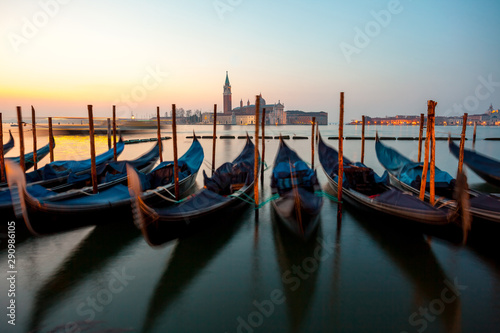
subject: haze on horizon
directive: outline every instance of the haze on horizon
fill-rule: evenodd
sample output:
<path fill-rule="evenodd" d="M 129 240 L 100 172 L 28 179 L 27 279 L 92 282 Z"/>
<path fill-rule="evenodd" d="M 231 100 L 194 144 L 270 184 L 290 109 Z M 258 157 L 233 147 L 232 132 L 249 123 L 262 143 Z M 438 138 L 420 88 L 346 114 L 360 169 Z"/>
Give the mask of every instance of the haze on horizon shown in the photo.
<path fill-rule="evenodd" d="M 164 113 L 174 104 L 185 109 L 211 111 L 215 102 L 222 111 L 222 87 L 228 70 L 233 94 L 233 107 L 241 100 L 254 102 L 255 95 L 261 93 L 268 103 L 281 101 L 287 110 L 328 111 L 330 123 L 338 120 L 339 92 L 345 91 L 346 122 L 362 115 L 378 116 L 425 113 L 427 99 L 438 101 L 437 115 L 484 113 L 489 106 L 500 107 L 500 46 L 498 42 L 500 2 L 494 0 L 464 1 L 397 0 L 383 1 L 362 0 L 354 2 L 337 1 L 255 0 L 162 1 L 158 0 L 95 1 L 55 0 L 24 1 L 4 0 L 0 5 L 1 54 L 0 109 L 5 118 L 14 116 L 16 105 L 22 105 L 25 117 L 33 104 L 39 116 L 86 116 L 87 104 L 93 104 L 96 116 L 110 116 L 112 104 L 117 104 L 119 116 L 128 117 L 132 112 L 139 118 L 155 113 L 157 104 Z"/>

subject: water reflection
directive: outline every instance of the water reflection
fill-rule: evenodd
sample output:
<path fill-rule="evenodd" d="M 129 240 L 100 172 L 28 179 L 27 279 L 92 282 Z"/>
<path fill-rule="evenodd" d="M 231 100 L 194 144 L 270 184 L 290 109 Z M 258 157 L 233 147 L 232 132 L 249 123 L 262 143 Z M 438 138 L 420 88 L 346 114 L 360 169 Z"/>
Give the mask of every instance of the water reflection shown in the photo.
<path fill-rule="evenodd" d="M 140 236 L 140 232 L 131 224 L 120 225 L 117 229 L 117 224 L 108 224 L 110 225 L 97 226 L 79 245 L 66 259 L 52 276 L 51 275 L 36 293 L 34 297 L 34 307 L 29 320 L 29 325 L 30 331 L 34 331 L 40 328 L 44 319 L 50 312 L 52 308 L 56 307 L 67 299 L 69 293 L 95 273 L 100 271 L 127 246 Z M 120 232 L 115 232 L 118 228 Z"/>
<path fill-rule="evenodd" d="M 196 233 L 180 239 L 176 240 L 176 244 L 165 269 L 153 292 L 152 298 L 149 301 L 147 311 L 141 332 L 149 332 L 153 331 L 156 324 L 167 310 L 184 291 L 189 288 L 190 284 L 217 255 L 226 245 L 242 224 L 243 219 L 238 219 L 235 221 L 225 221 L 216 227 L 208 228 L 201 232 Z M 242 214 L 249 214 L 248 210 Z"/>
<path fill-rule="evenodd" d="M 419 318 L 425 318 L 421 309 L 427 309 L 432 313 L 439 312 L 439 316 L 434 316 L 429 313 L 430 317 L 438 318 L 444 327 L 445 332 L 461 332 L 461 297 L 456 297 L 450 287 L 454 284 L 456 276 L 447 276 L 434 254 L 432 247 L 432 240 L 416 230 L 409 230 L 390 222 L 381 222 L 368 219 L 366 215 L 354 211 L 350 213 L 358 224 L 363 227 L 402 272 L 407 279 L 414 287 L 413 312 L 408 314 L 409 317 L 407 331 L 424 328 L 424 322 Z M 414 312 L 419 314 L 411 319 Z M 443 303 L 444 307 L 440 308 Z"/>
<path fill-rule="evenodd" d="M 273 209 L 272 211 L 273 235 L 281 277 L 282 284 L 285 295 L 288 315 L 289 324 L 292 332 L 299 332 L 303 324 L 304 320 L 307 316 L 311 308 L 314 297 L 316 283 L 321 262 L 325 255 L 324 250 L 318 242 L 322 237 L 322 227 L 320 221 L 315 235 L 312 235 L 309 240 L 305 242 L 293 235 L 281 225 Z"/>

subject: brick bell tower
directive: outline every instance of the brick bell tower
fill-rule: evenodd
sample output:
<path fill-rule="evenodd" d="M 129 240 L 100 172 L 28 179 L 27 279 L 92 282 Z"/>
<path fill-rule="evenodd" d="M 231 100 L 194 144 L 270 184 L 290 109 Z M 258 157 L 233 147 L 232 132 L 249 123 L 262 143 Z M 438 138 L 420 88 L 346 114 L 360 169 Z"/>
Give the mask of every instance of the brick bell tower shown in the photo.
<path fill-rule="evenodd" d="M 223 108 L 224 114 L 231 114 L 232 108 L 232 99 L 231 86 L 229 82 L 228 73 L 226 70 L 226 78 L 224 87 L 223 98 Z"/>

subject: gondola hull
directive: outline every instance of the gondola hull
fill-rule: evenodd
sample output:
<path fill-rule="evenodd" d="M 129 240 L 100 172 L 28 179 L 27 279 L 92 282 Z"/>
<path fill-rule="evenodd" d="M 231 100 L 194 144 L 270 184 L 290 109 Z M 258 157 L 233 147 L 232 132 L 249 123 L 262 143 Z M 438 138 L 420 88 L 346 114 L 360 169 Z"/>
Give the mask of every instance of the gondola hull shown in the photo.
<path fill-rule="evenodd" d="M 376 181 L 374 171 L 361 164 L 353 163 L 344 157 L 344 182 L 346 182 L 342 187 L 342 197 L 347 203 L 370 213 L 375 213 L 406 221 L 413 221 L 424 225 L 443 226 L 449 224 L 449 213 L 448 209 L 437 209 L 409 194 L 387 185 L 384 177 L 380 178 Z M 320 136 L 318 147 L 319 159 L 330 186 L 337 195 L 338 193 L 338 184 L 336 180 L 338 171 L 338 152 L 334 149 L 326 145 Z M 357 185 L 355 176 L 351 176 L 353 184 L 347 179 L 346 174 L 352 167 L 355 173 L 358 167 L 361 172 L 362 177 L 358 180 L 362 183 Z M 365 189 L 363 193 L 352 188 L 351 185 Z M 373 177 L 369 177 L 372 173 Z"/>
<path fill-rule="evenodd" d="M 41 193 L 46 192 L 48 197 L 44 198 L 45 200 L 54 202 L 67 200 L 89 195 L 92 193 L 92 186 L 84 186 L 90 181 L 90 175 L 88 175 L 89 180 L 81 182 L 73 182 L 71 183 L 65 182 L 56 187 L 52 187 L 50 191 L 45 191 L 44 186 L 38 185 L 41 183 L 38 183 L 27 185 L 28 191 L 33 186 L 33 192 Z M 159 157 L 159 149 L 157 145 L 154 148 L 139 158 L 129 162 L 143 172 L 146 172 L 152 169 Z M 0 190 L 0 213 L 10 219 L 17 219 L 14 213 L 10 189 L 7 188 Z M 98 190 L 101 191 L 119 184 L 126 184 L 127 180 L 126 173 L 123 177 L 104 182 L 98 185 Z M 121 164 L 126 163 L 125 161 L 114 163 L 115 168 Z M 55 209 L 57 215 L 59 210 Z M 42 204 L 38 204 L 35 206 L 39 206 Z"/>
<path fill-rule="evenodd" d="M 487 182 L 500 188 L 500 161 L 495 160 L 487 156 L 483 155 L 471 150 L 464 149 L 463 161 L 470 169 Z M 454 142 L 450 140 L 449 145 L 450 152 L 457 158 L 459 158 L 459 148 Z"/>
<path fill-rule="evenodd" d="M 253 194 L 254 172 L 254 161 L 255 153 L 253 144 L 247 135 L 247 142 L 241 153 L 233 162 L 227 162 L 216 169 L 211 178 L 204 173 L 204 188 L 180 203 L 165 207 L 152 207 L 143 198 L 136 195 L 142 191 L 139 178 L 136 172 L 129 168 L 129 186 L 134 197 L 133 207 L 135 223 L 142 231 L 144 237 L 150 245 L 157 246 L 176 238 L 181 237 L 212 224 L 220 224 L 220 221 L 229 221 L 237 218 L 236 213 L 249 203 L 249 197 Z"/>
<path fill-rule="evenodd" d="M 278 198 L 272 201 L 273 208 L 279 218 L 278 219 L 287 229 L 304 241 L 308 240 L 317 228 L 319 221 L 319 216 L 323 203 L 323 197 L 315 194 L 321 189 L 315 171 L 307 166 L 305 162 L 298 156 L 298 154 L 287 146 L 282 137 L 280 137 L 280 143 L 276 157 L 274 162 L 271 185 L 272 194 L 278 194 Z"/>
<path fill-rule="evenodd" d="M 298 191 L 291 191 L 285 194 L 276 200 L 272 201 L 272 205 L 279 218 L 278 220 L 291 232 L 296 235 L 305 240 L 309 239 L 317 229 L 320 220 L 319 216 L 323 203 L 323 198 L 299 188 Z"/>
<path fill-rule="evenodd" d="M 127 185 L 117 185 L 100 193 L 112 192 L 99 202 L 95 202 L 78 204 L 72 204 L 66 201 L 64 205 L 57 202 L 46 202 L 42 204 L 37 200 L 32 197 L 25 194 L 25 198 L 27 213 L 29 221 L 24 221 L 30 224 L 30 228 L 37 234 L 46 234 L 79 228 L 91 225 L 101 225 L 113 222 L 120 221 L 124 223 L 132 223 L 132 200 L 129 194 Z M 162 196 L 167 196 L 175 190 L 172 184 L 163 188 L 159 188 L 145 194 L 143 199 L 150 204 L 163 202 Z M 179 192 L 182 197 L 189 194 L 196 180 L 197 173 L 191 175 L 179 182 Z"/>
<path fill-rule="evenodd" d="M 428 211 L 408 206 L 404 207 L 399 205 L 383 203 L 377 201 L 355 191 L 343 188 L 343 194 L 342 198 L 350 205 L 370 213 L 376 213 L 382 215 L 389 215 L 394 217 L 397 219 L 402 219 L 406 221 L 413 221 L 423 224 L 439 226 L 444 226 L 449 224 L 449 218 L 448 220 L 449 210 L 444 210 Z M 328 177 L 330 185 L 336 195 L 338 194 L 338 184 L 330 177 Z"/>
<path fill-rule="evenodd" d="M 100 184 L 98 193 L 93 194 L 90 188 L 58 194 L 39 185 L 26 186 L 23 175 L 19 168 L 9 168 L 12 175 L 9 179 L 12 189 L 21 188 L 20 196 L 12 196 L 19 201 L 16 206 L 20 205 L 23 209 L 16 209 L 16 216 L 23 215 L 26 225 L 31 232 L 36 234 L 49 233 L 91 225 L 97 225 L 118 220 L 132 220 L 132 202 L 128 187 L 122 183 L 127 180 L 128 168 L 133 168 L 133 163 L 112 164 L 120 170 L 123 166 L 125 173 L 111 183 Z M 172 195 L 174 191 L 173 172 L 174 163 L 170 162 L 164 162 L 147 174 L 142 174 L 143 183 L 148 185 L 141 195 L 144 201 L 153 204 L 167 200 L 175 201 Z M 196 139 L 186 153 L 179 160 L 179 193 L 182 197 L 187 194 L 195 183 L 196 177 L 204 156 L 202 146 Z M 134 162 L 150 159 L 157 160 L 160 151 L 156 148 L 155 154 L 150 154 L 155 148 L 151 152 L 144 155 Z M 145 168 L 150 169 L 152 160 L 145 164 Z"/>
<path fill-rule="evenodd" d="M 32 152 L 24 155 L 24 171 L 28 170 L 34 166 L 34 152 Z M 50 152 L 50 143 L 47 144 L 36 151 L 37 155 L 36 161 L 39 162 Z M 11 157 L 5 159 L 19 164 L 20 162 L 20 158 L 19 156 L 17 157 Z M 2 188 L 7 188 L 8 184 L 7 182 L 3 182 L 5 183 L 0 183 L 0 190 L 2 190 Z M 54 140 L 53 149 L 55 146 L 55 142 Z"/>
<path fill-rule="evenodd" d="M 3 145 L 3 151 L 4 155 L 8 153 L 14 146 L 15 145 L 14 140 L 14 139 L 10 130 L 9 131 L 9 141 Z"/>
<path fill-rule="evenodd" d="M 469 189 L 468 192 L 470 199 L 470 204 L 469 211 L 473 218 L 473 220 L 485 221 L 497 223 L 500 223 L 500 199 L 496 197 L 473 190 Z M 398 171 L 390 168 L 384 162 L 383 157 L 381 163 L 389 173 L 391 183 L 402 190 L 408 191 L 416 195 L 420 195 L 420 190 L 402 181 L 398 175 Z M 377 155 L 380 161 L 382 156 L 384 156 L 384 151 L 390 151 L 393 161 L 399 161 L 402 165 L 406 163 L 407 159 L 403 156 L 393 149 L 386 147 L 377 140 L 376 145 Z M 445 205 L 450 210 L 456 209 L 457 205 L 456 201 L 452 199 L 451 195 L 447 195 L 446 197 L 440 196 L 436 197 L 436 205 Z M 430 193 L 426 191 L 424 195 L 425 199 L 429 201 Z"/>
<path fill-rule="evenodd" d="M 178 213 L 165 216 L 157 215 L 152 211 L 148 213 L 143 208 L 144 220 L 145 223 L 143 232 L 147 233 L 148 241 L 152 246 L 159 246 L 171 240 L 185 236 L 212 226 L 220 221 L 230 221 L 238 218 L 238 214 L 244 209 L 250 207 L 247 202 L 238 197 L 234 197 L 226 201 L 221 202 L 217 205 L 212 206 L 208 209 L 201 209 L 195 212 L 191 212 L 183 214 L 181 209 Z M 253 195 L 253 184 L 245 189 L 244 193 L 250 196 Z M 195 194 L 192 199 L 197 200 Z"/>

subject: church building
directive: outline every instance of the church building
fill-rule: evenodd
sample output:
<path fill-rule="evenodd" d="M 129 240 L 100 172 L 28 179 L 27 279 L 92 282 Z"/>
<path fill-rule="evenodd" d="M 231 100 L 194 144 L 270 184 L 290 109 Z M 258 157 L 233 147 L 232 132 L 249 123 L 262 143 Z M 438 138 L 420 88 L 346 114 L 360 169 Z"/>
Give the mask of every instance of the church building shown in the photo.
<path fill-rule="evenodd" d="M 223 87 L 223 114 L 217 116 L 217 124 L 248 125 L 255 124 L 255 104 L 250 104 L 250 100 L 247 101 L 246 105 L 243 105 L 243 101 L 241 98 L 239 107 L 232 109 L 232 96 L 231 87 L 228 76 L 228 72 L 226 72 L 226 77 L 225 84 Z M 259 95 L 260 101 L 259 123 L 261 121 L 265 108 L 265 124 L 282 125 L 286 124 L 286 118 L 284 110 L 284 105 L 280 102 L 273 104 L 267 104 L 261 94 Z"/>

